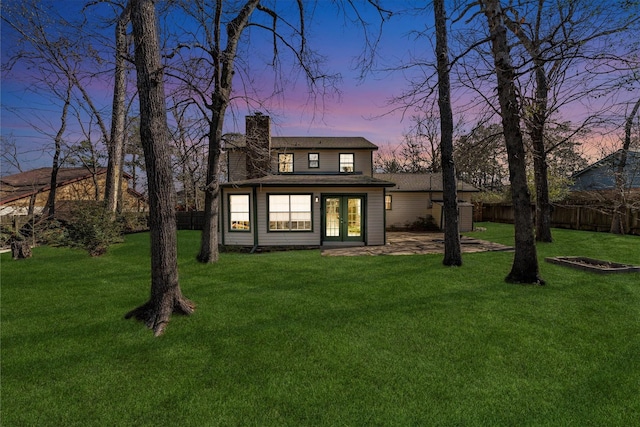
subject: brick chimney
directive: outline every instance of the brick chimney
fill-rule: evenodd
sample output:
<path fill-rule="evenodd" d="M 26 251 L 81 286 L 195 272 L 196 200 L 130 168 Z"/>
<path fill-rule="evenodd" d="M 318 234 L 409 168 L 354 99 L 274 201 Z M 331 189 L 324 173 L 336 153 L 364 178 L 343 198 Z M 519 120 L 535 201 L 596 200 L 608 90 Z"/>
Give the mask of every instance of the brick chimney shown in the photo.
<path fill-rule="evenodd" d="M 270 126 L 270 117 L 257 112 L 252 116 L 246 116 L 246 164 L 247 178 L 251 179 L 263 177 L 271 173 L 271 164 L 270 149 L 271 145 Z"/>

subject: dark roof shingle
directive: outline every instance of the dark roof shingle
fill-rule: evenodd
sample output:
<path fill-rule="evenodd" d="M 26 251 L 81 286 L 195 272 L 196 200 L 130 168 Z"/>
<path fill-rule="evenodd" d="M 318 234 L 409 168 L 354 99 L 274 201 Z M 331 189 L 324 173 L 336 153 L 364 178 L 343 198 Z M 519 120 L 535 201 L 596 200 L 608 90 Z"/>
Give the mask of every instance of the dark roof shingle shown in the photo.
<path fill-rule="evenodd" d="M 223 187 L 247 187 L 270 186 L 274 187 L 293 186 L 307 187 L 316 186 L 375 187 L 389 187 L 394 185 L 393 183 L 366 175 L 358 174 L 320 174 L 316 175 L 296 174 L 280 174 L 278 175 L 270 175 L 260 178 L 237 181 L 223 184 Z"/>
<path fill-rule="evenodd" d="M 443 179 L 441 173 L 426 173 L 422 174 L 414 173 L 377 173 L 372 176 L 379 179 L 393 182 L 396 185 L 388 191 L 416 192 L 439 192 L 443 191 Z M 465 182 L 458 180 L 457 187 L 459 191 L 476 192 L 480 190 Z"/>
<path fill-rule="evenodd" d="M 277 149 L 358 149 L 377 150 L 378 147 L 363 137 L 347 137 L 315 136 L 271 136 L 271 149 Z M 240 149 L 246 147 L 246 141 L 244 137 L 233 140 L 228 144 L 227 149 Z"/>

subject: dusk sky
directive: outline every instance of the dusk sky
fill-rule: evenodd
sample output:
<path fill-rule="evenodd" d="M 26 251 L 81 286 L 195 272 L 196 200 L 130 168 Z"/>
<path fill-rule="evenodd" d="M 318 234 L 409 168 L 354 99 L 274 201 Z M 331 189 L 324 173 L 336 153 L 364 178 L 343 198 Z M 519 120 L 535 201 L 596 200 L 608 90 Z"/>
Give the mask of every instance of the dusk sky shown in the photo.
<path fill-rule="evenodd" d="M 410 117 L 415 114 L 415 110 L 395 111 L 399 106 L 389 105 L 390 98 L 400 95 L 408 87 L 407 72 L 378 72 L 368 75 L 364 81 L 358 80 L 359 70 L 355 69 L 355 58 L 362 53 L 364 45 L 362 28 L 340 15 L 329 0 L 319 0 L 307 25 L 309 38 L 308 46 L 327 58 L 326 70 L 330 73 L 340 73 L 342 80 L 340 85 L 341 97 L 328 97 L 324 99 L 324 109 L 315 109 L 308 101 L 305 79 L 298 79 L 297 83 L 288 85 L 279 103 L 273 105 L 270 111 L 273 135 L 292 136 L 314 135 L 319 136 L 362 136 L 381 147 L 398 144 L 411 125 Z M 52 137 L 59 125 L 61 107 L 52 103 L 50 99 L 30 92 L 29 73 L 20 71 L 2 75 L 1 96 L 1 135 L 14 139 L 22 153 L 21 160 L 23 169 L 50 165 Z M 424 58 L 433 58 L 432 46 L 425 37 L 416 43 L 410 32 L 424 30 L 434 25 L 430 7 L 421 14 L 398 13 L 407 9 L 408 0 L 384 0 L 383 5 L 396 13 L 384 24 L 378 50 L 378 69 L 405 61 L 412 55 L 419 55 Z M 111 77 L 107 76 L 92 85 L 91 92 L 108 122 L 112 95 Z M 244 132 L 244 115 L 253 112 L 239 107 L 228 113 L 225 132 Z M 16 39 L 9 26 L 2 23 L 2 63 L 6 64 L 8 52 Z M 359 4 L 364 18 L 370 22 L 373 30 L 380 23 L 377 13 L 363 0 Z M 85 1 L 72 0 L 61 3 L 67 14 L 78 13 Z M 83 138 L 77 131 L 77 120 L 70 120 L 67 143 L 77 142 Z M 460 104 L 458 95 L 453 93 L 454 114 L 461 112 L 455 107 Z M 272 81 L 265 81 L 263 90 L 268 92 L 273 86 Z M 566 114 L 576 114 L 575 109 Z"/>
<path fill-rule="evenodd" d="M 363 30 L 337 13 L 330 2 L 321 0 L 313 12 L 313 18 L 308 24 L 309 46 L 327 59 L 326 70 L 331 73 L 338 73 L 343 77 L 339 86 L 341 97 L 326 97 L 323 107 L 315 109 L 308 99 L 306 83 L 302 78 L 284 94 L 282 103 L 272 108 L 272 133 L 276 135 L 363 136 L 380 146 L 398 143 L 409 126 L 409 116 L 403 117 L 401 112 L 389 113 L 394 107 L 387 104 L 390 98 L 400 93 L 406 85 L 406 79 L 399 73 L 377 73 L 369 76 L 363 81 L 359 80 L 355 60 L 364 48 Z M 1 95 L 1 130 L 3 137 L 12 137 L 22 152 L 23 169 L 50 165 L 50 149 L 52 137 L 59 125 L 60 106 L 53 105 L 49 99 L 29 91 L 28 72 L 15 72 L 2 76 Z M 408 42 L 409 31 L 433 24 L 430 15 L 410 17 L 397 14 L 384 24 L 381 42 L 378 52 L 384 66 L 405 55 L 413 46 Z M 111 82 L 94 83 L 92 92 L 101 108 L 108 111 L 112 96 Z M 2 62 L 6 64 L 9 49 L 15 42 L 15 36 L 9 26 L 2 23 Z M 244 110 L 239 108 L 235 117 L 229 114 L 226 123 L 226 132 L 244 132 Z M 374 28 L 380 24 L 376 12 L 362 2 L 362 9 Z M 406 1 L 389 1 L 384 4 L 395 11 L 406 8 Z M 71 120 L 68 140 L 83 138 L 72 131 L 76 124 Z M 85 2 L 75 0 L 69 10 L 78 10 Z M 268 81 L 265 85 L 268 89 L 272 83 Z"/>

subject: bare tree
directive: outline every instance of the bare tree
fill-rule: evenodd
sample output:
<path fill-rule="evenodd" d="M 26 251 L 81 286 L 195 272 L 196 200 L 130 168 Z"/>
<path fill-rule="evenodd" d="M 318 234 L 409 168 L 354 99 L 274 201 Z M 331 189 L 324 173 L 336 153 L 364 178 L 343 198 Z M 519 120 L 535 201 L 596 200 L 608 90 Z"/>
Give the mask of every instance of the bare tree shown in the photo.
<path fill-rule="evenodd" d="M 63 140 L 63 136 L 66 130 L 68 113 L 70 102 L 72 85 L 68 82 L 64 97 L 64 103 L 60 119 L 61 124 L 54 139 L 54 153 L 52 163 L 52 167 L 50 183 L 50 188 L 46 206 L 44 212 L 45 215 L 51 218 L 55 218 L 55 212 L 57 188 L 57 176 L 60 166 L 60 157 L 62 149 Z"/>
<path fill-rule="evenodd" d="M 400 173 L 405 171 L 405 167 L 399 152 L 401 147 L 397 146 L 389 146 L 387 145 L 376 151 L 374 155 L 374 167 L 377 173 Z"/>
<path fill-rule="evenodd" d="M 20 152 L 18 148 L 18 145 L 13 134 L 11 134 L 6 136 L 0 135 L 0 169 L 2 174 L 4 175 L 23 172 L 20 160 Z"/>
<path fill-rule="evenodd" d="M 108 155 L 107 174 L 105 188 L 105 208 L 108 212 L 115 213 L 117 209 L 121 186 L 123 168 L 126 120 L 126 62 L 129 44 L 127 37 L 127 29 L 130 19 L 129 3 L 127 4 L 118 18 L 115 27 L 115 56 L 114 89 L 112 108 L 112 117 L 110 137 L 108 143 Z"/>
<path fill-rule="evenodd" d="M 139 117 L 130 117 L 127 121 L 125 136 L 125 143 L 123 151 L 123 170 L 127 172 L 131 177 L 131 187 L 137 191 L 141 191 L 145 194 L 148 194 L 144 177 L 146 170 L 144 160 L 144 154 L 140 138 L 140 134 Z"/>
<path fill-rule="evenodd" d="M 501 126 L 495 125 L 486 126 L 478 125 L 470 132 L 457 139 L 454 152 L 456 169 L 458 178 L 484 191 L 495 193 L 503 191 L 504 185 L 508 178 L 508 162 L 505 149 L 504 137 Z"/>
<path fill-rule="evenodd" d="M 174 118 L 175 126 L 173 133 L 173 138 L 175 150 L 174 154 L 176 178 L 182 185 L 182 190 L 184 198 L 184 208 L 187 210 L 194 210 L 198 211 L 202 209 L 204 193 L 200 188 L 203 188 L 206 175 L 206 161 L 207 157 L 206 148 L 202 137 L 196 133 L 200 133 L 200 128 L 185 116 L 186 108 L 177 106 L 171 110 Z"/>
<path fill-rule="evenodd" d="M 207 263 L 217 262 L 218 258 L 218 226 L 220 163 L 225 115 L 235 92 L 233 88 L 234 81 L 242 83 L 241 97 L 249 108 L 264 106 L 264 102 L 252 89 L 254 78 L 242 69 L 248 63 L 249 45 L 243 42 L 243 36 L 248 36 L 250 29 L 267 34 L 273 52 L 271 64 L 266 64 L 273 69 L 276 76 L 274 93 L 282 93 L 284 82 L 277 77 L 278 73 L 282 79 L 282 58 L 287 51 L 293 59 L 293 64 L 307 80 L 312 99 L 332 89 L 336 77 L 319 72 L 320 59 L 307 46 L 305 20 L 305 3 L 301 1 L 295 3 L 295 10 L 293 14 L 289 3 L 283 8 L 280 4 L 257 0 L 249 0 L 233 3 L 216 0 L 199 0 L 180 3 L 183 10 L 203 32 L 192 40 L 178 40 L 176 50 L 169 55 L 174 58 L 172 76 L 181 82 L 181 102 L 190 105 L 202 118 L 208 143 L 208 156 L 204 206 L 205 218 L 198 260 Z"/>
<path fill-rule="evenodd" d="M 71 21 L 60 15 L 56 5 L 51 2 L 43 2 L 31 0 L 3 6 L 2 20 L 18 35 L 18 42 L 12 47 L 14 51 L 9 62 L 2 67 L 9 72 L 15 64 L 20 63 L 28 66 L 34 74 L 31 90 L 40 94 L 48 94 L 67 111 L 72 107 L 79 116 L 78 122 L 81 126 L 85 116 L 93 117 L 89 121 L 95 120 L 101 136 L 100 142 L 109 141 L 109 132 L 103 117 L 103 113 L 94 101 L 90 90 L 97 64 L 103 63 L 99 51 L 90 46 L 91 39 L 85 32 L 86 27 Z M 60 163 L 60 151 L 65 138 L 63 127 L 62 132 L 57 132 L 54 138 L 54 164 L 52 174 L 56 173 L 55 163 Z"/>
<path fill-rule="evenodd" d="M 47 15 L 45 8 L 37 4 L 30 4 L 26 2 L 20 5 L 3 6 L 2 20 L 19 35 L 19 45 L 8 63 L 3 66 L 5 72 L 10 71 L 16 63 L 22 63 L 35 70 L 37 80 L 34 86 L 34 90 L 43 89 L 52 95 L 53 99 L 62 103 L 60 118 L 60 125 L 52 139 L 54 144 L 49 194 L 44 213 L 49 217 L 55 217 L 55 204 L 57 184 L 57 176 L 61 163 L 61 157 L 68 117 L 69 108 L 72 100 L 72 91 L 76 83 L 76 74 L 81 60 L 79 56 L 79 44 L 64 34 L 55 34 L 52 28 L 53 24 L 51 20 Z"/>
<path fill-rule="evenodd" d="M 422 114 L 412 116 L 411 119 L 413 123 L 409 131 L 405 134 L 401 147 L 400 153 L 405 172 L 411 173 L 440 172 L 441 168 L 441 134 L 440 125 L 441 117 L 429 111 Z"/>
<path fill-rule="evenodd" d="M 508 157 L 512 200 L 514 208 L 515 242 L 515 254 L 511 271 L 506 278 L 506 282 L 517 283 L 544 284 L 539 274 L 539 270 L 534 236 L 533 221 L 530 206 L 531 200 L 526 178 L 525 150 L 520 125 L 519 105 L 515 85 L 515 73 L 512 64 L 503 12 L 499 0 L 481 0 L 481 6 L 488 23 L 497 80 L 497 89 L 501 112 L 502 122 Z"/>
<path fill-rule="evenodd" d="M 440 145 L 443 182 L 443 189 L 445 228 L 444 232 L 445 241 L 443 265 L 456 266 L 462 265 L 462 261 L 458 220 L 457 189 L 455 168 L 453 152 L 453 117 L 450 93 L 450 66 L 447 34 L 446 15 L 444 0 L 434 0 L 434 8 L 436 35 L 436 50 L 438 81 L 438 102 L 440 113 L 441 140 Z"/>
<path fill-rule="evenodd" d="M 626 229 L 626 222 L 625 211 L 626 205 L 625 201 L 626 199 L 625 195 L 626 191 L 625 169 L 627 165 L 627 158 L 631 143 L 631 133 L 633 122 L 640 108 L 640 99 L 637 99 L 631 111 L 628 115 L 625 121 L 624 132 L 624 140 L 620 158 L 619 157 L 615 172 L 615 180 L 617 196 L 614 205 L 612 220 L 610 232 L 617 234 L 624 234 Z"/>
<path fill-rule="evenodd" d="M 200 251 L 197 258 L 202 262 L 211 263 L 218 261 L 218 229 L 219 197 L 219 163 L 222 144 L 224 117 L 231 97 L 234 69 L 238 45 L 243 32 L 249 23 L 249 18 L 259 5 L 260 0 L 253 0 L 247 1 L 236 16 L 229 23 L 226 28 L 226 45 L 223 50 L 221 42 L 223 2 L 218 0 L 215 5 L 215 13 L 213 23 L 213 38 L 209 53 L 213 61 L 214 89 L 210 102 L 205 103 L 206 108 L 210 111 L 209 128 L 209 142 L 207 176 L 205 190 L 205 221 L 202 234 Z"/>
<path fill-rule="evenodd" d="M 531 95 L 527 96 L 527 88 L 523 84 L 519 91 L 525 107 L 524 122 L 530 136 L 533 154 L 536 195 L 536 241 L 551 242 L 551 205 L 549 198 L 547 157 L 549 152 L 560 146 L 564 141 L 559 141 L 555 145 L 545 144 L 545 134 L 550 116 L 576 98 L 585 97 L 586 93 L 577 86 L 578 80 L 584 80 L 584 72 L 577 71 L 599 57 L 610 44 L 599 40 L 629 30 L 633 23 L 638 21 L 638 17 L 624 11 L 627 6 L 587 2 L 580 0 L 569 0 L 564 2 L 552 2 L 538 1 L 528 13 L 529 2 L 516 2 L 508 8 L 509 13 L 503 14 L 505 24 L 518 40 L 531 61 L 532 84 Z M 601 42 L 595 52 L 591 51 L 593 42 Z M 609 60 L 616 55 L 612 52 L 605 52 Z M 563 93 L 564 87 L 572 87 L 569 93 Z M 590 122 L 589 117 L 578 129 Z M 623 42 L 619 37 L 617 43 Z M 589 84 L 590 90 L 594 84 Z"/>
<path fill-rule="evenodd" d="M 177 234 L 175 216 L 175 193 L 171 169 L 169 135 L 167 123 L 163 68 L 160 57 L 160 48 L 154 0 L 131 0 L 129 6 L 135 46 L 135 60 L 140 107 L 140 132 L 145 158 L 149 191 L 151 254 L 151 295 L 149 301 L 126 314 L 126 318 L 133 317 L 143 322 L 158 336 L 163 333 L 172 313 L 191 314 L 194 310 L 194 304 L 183 296 L 178 281 L 177 248 Z"/>

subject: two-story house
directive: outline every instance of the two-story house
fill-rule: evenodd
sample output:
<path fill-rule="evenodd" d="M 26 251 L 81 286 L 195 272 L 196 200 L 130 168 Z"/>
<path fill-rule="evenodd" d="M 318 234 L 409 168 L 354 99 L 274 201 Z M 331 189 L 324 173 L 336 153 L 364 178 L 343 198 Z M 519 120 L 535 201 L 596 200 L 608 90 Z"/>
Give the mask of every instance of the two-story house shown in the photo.
<path fill-rule="evenodd" d="M 229 176 L 229 182 L 221 185 L 220 198 L 221 211 L 220 240 L 223 245 L 259 246 L 385 245 L 385 189 L 396 184 L 373 177 L 373 153 L 378 147 L 362 137 L 271 137 L 269 116 L 257 114 L 246 118 L 246 137 L 226 147 Z"/>

